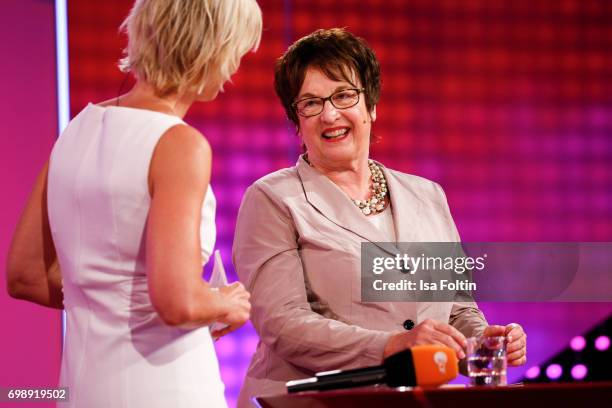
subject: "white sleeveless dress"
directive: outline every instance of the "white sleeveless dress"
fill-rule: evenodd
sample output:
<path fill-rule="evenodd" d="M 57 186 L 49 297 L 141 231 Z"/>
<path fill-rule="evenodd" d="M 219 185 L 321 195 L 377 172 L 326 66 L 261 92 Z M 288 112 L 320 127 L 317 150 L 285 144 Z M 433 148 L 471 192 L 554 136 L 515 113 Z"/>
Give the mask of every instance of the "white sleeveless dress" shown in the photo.
<path fill-rule="evenodd" d="M 191 330 L 166 326 L 153 308 L 149 297 L 145 266 L 145 228 L 150 205 L 148 186 L 149 165 L 155 147 L 161 136 L 172 126 L 184 123 L 180 118 L 158 112 L 122 107 L 102 107 L 90 104 L 72 120 L 55 144 L 51 155 L 48 180 L 48 213 L 63 278 L 64 305 L 67 317 L 67 324 L 61 372 L 60 384 L 69 388 L 69 406 L 93 408 L 148 407 L 225 407 L 224 390 L 212 341 L 207 327 Z M 214 246 L 216 231 L 214 221 L 216 203 L 213 193 L 209 187 L 202 209 L 201 240 L 204 263 L 208 259 Z"/>

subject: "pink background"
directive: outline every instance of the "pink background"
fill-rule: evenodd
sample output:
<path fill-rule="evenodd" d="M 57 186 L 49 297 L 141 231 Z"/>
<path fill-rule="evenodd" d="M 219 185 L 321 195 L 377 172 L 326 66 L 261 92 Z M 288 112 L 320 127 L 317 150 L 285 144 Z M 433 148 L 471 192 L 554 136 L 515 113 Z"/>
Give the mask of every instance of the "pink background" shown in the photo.
<path fill-rule="evenodd" d="M 261 0 L 265 28 L 259 52 L 246 56 L 234 81 L 214 103 L 195 105 L 185 119 L 205 134 L 214 150 L 213 184 L 218 200 L 218 246 L 228 264 L 236 214 L 244 189 L 261 175 L 294 164 L 300 147 L 272 90 L 272 68 L 275 60 L 295 39 L 320 27 L 344 26 L 368 40 L 381 60 L 383 87 L 374 131 L 382 140 L 373 147 L 372 156 L 389 167 L 433 179 L 443 186 L 463 240 L 475 241 L 612 241 L 612 24 L 612 2 L 593 0 L 488 1 L 362 0 Z M 47 156 L 56 134 L 55 69 L 53 7 L 52 1 L 10 0 L 3 2 L 1 31 L 5 49 L 0 80 L 3 86 L 2 109 L 5 127 L 1 140 L 0 161 L 3 192 L 0 255 L 3 263 L 11 234 L 37 172 Z M 76 115 L 86 104 L 118 96 L 124 77 L 115 67 L 126 41 L 116 30 L 131 5 L 127 0 L 69 1 L 71 112 Z M 13 300 L 0 293 L 2 338 L 0 345 L 0 386 L 56 385 L 61 345 L 59 313 Z M 521 322 L 529 334 L 529 366 L 509 371 L 510 380 L 518 380 L 526 369 L 568 346 L 569 340 L 611 313 L 611 303 L 517 304 L 490 303 L 481 305 L 491 323 Z M 216 343 L 229 403 L 232 407 L 258 339 L 252 328 L 248 326 Z"/>
<path fill-rule="evenodd" d="M 3 45 L 0 81 L 2 92 L 0 103 L 4 128 L 0 139 L 0 185 L 2 189 L 2 199 L 0 215 L 0 265 L 4 266 L 12 232 L 38 173 L 46 160 L 57 134 L 54 1 L 28 0 L 4 0 L 2 6 L 0 33 Z M 58 310 L 42 308 L 36 305 L 11 299 L 4 288 L 0 293 L 0 387 L 56 387 L 59 374 L 61 343 L 61 314 Z M 0 403 L 3 406 L 24 406 L 24 404 Z M 52 404 L 36 403 L 37 407 L 56 406 Z"/>

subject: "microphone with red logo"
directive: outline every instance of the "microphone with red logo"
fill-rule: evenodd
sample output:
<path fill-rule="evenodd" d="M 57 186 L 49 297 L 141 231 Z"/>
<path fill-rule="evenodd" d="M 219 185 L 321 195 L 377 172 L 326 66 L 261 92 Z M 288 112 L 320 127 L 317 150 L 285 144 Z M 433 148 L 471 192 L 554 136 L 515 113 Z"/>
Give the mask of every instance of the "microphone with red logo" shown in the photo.
<path fill-rule="evenodd" d="M 455 351 L 449 347 L 438 345 L 420 345 L 400 352 L 387 357 L 380 366 L 369 367 L 349 370 L 337 370 L 318 373 L 314 377 L 286 382 L 288 393 L 307 391 L 318 391 L 367 386 L 378 384 L 385 384 L 391 387 L 410 386 L 420 386 L 431 387 L 444 384 L 458 376 L 458 362 Z"/>

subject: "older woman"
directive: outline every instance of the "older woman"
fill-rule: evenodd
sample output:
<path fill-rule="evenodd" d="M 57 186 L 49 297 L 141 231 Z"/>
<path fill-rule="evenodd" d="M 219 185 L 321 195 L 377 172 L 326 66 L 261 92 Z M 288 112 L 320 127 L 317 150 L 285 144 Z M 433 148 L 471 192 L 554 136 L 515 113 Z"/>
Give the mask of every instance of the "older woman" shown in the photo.
<path fill-rule="evenodd" d="M 305 150 L 295 166 L 264 176 L 247 190 L 239 214 L 234 245 L 234 262 L 240 277 L 252 294 L 252 321 L 261 339 L 249 369 L 240 400 L 243 407 L 253 395 L 285 392 L 285 381 L 309 376 L 318 371 L 379 364 L 385 356 L 418 344 L 444 344 L 454 349 L 462 359 L 467 336 L 483 334 L 507 334 L 512 339 L 508 347 L 510 364 L 522 364 L 525 360 L 525 336 L 519 325 L 489 326 L 475 303 L 364 303 L 360 296 L 360 251 L 362 242 L 391 241 L 458 242 L 459 238 L 442 189 L 432 181 L 392 170 L 369 158 L 372 124 L 376 120 L 380 86 L 379 64 L 374 54 L 364 41 L 341 29 L 318 30 L 294 43 L 277 63 L 275 77 L 276 90 L 289 118 L 296 126 Z"/>
<path fill-rule="evenodd" d="M 209 186 L 212 150 L 200 133 L 181 120 L 194 102 L 213 100 L 236 69 L 243 54 L 256 47 L 261 35 L 261 11 L 254 0 L 138 0 L 124 24 L 130 41 L 121 67 L 137 76 L 137 84 L 126 94 L 99 104 L 90 104 L 72 120 L 53 148 L 49 163 L 42 171 L 16 231 L 9 256 L 8 267 L 9 292 L 15 297 L 66 310 L 67 324 L 60 384 L 69 388 L 69 405 L 77 407 L 225 407 L 224 391 L 208 326 L 216 320 L 227 327 L 212 335 L 220 336 L 241 326 L 249 318 L 249 294 L 239 283 L 214 291 L 201 278 L 202 264 L 208 260 L 215 242 L 215 198 Z"/>

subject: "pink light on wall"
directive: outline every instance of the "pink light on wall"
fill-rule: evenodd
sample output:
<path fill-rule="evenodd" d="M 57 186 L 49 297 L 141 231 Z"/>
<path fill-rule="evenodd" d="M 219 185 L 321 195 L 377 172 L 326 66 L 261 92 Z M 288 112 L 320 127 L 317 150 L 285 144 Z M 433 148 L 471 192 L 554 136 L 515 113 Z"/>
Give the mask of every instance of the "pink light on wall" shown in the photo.
<path fill-rule="evenodd" d="M 585 378 L 588 373 L 588 370 L 586 366 L 582 364 L 577 364 L 572 368 L 571 373 L 572 377 L 577 380 L 581 380 Z"/>
<path fill-rule="evenodd" d="M 595 341 L 595 348 L 600 351 L 604 351 L 609 349 L 610 345 L 610 338 L 602 335 L 602 336 L 597 337 Z"/>
<path fill-rule="evenodd" d="M 535 366 L 531 367 L 526 371 L 525 376 L 530 379 L 532 379 L 537 378 L 540 374 L 541 371 L 539 366 Z"/>
<path fill-rule="evenodd" d="M 562 367 L 558 364 L 553 364 L 549 366 L 548 366 L 546 370 L 546 374 L 549 379 L 554 380 L 560 378 L 563 373 L 563 371 Z"/>
<path fill-rule="evenodd" d="M 586 344 L 586 340 L 581 336 L 577 336 L 573 338 L 572 338 L 570 342 L 570 346 L 572 350 L 577 351 L 581 351 L 585 348 Z"/>

